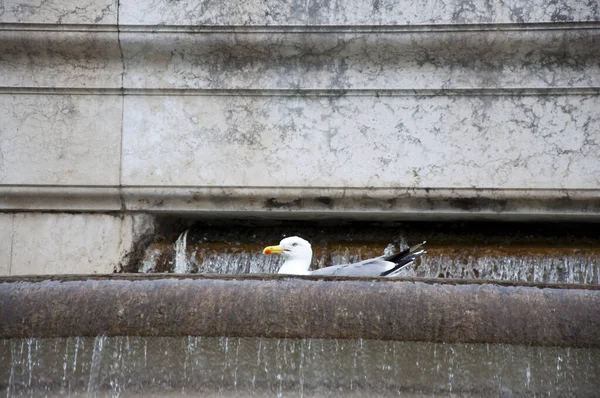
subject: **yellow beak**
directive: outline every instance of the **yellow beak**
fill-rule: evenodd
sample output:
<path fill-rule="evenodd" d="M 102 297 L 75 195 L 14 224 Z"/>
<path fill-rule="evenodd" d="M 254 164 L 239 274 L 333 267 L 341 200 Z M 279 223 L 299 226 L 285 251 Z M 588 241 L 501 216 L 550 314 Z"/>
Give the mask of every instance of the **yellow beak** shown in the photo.
<path fill-rule="evenodd" d="M 264 248 L 263 253 L 264 254 L 268 255 L 273 254 L 279 254 L 283 253 L 284 249 L 279 246 L 269 246 Z"/>

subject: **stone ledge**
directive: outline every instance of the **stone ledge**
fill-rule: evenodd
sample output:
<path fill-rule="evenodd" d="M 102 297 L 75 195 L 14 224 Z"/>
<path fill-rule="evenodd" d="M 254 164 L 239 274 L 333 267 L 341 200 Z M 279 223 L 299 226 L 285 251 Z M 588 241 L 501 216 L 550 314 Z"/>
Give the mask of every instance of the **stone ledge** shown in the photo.
<path fill-rule="evenodd" d="M 415 188 L 396 189 L 374 188 L 188 188 L 163 188 L 123 188 L 125 208 L 131 211 L 182 213 L 204 217 L 236 217 L 243 216 L 290 219 L 333 218 L 355 219 L 416 220 L 487 219 L 492 220 L 600 220 L 599 190 L 506 190 L 484 189 L 437 189 Z"/>
<path fill-rule="evenodd" d="M 550 25 L 534 29 L 512 30 L 507 27 L 477 31 L 466 30 L 414 31 L 400 27 L 398 32 L 362 31 L 353 32 L 353 26 L 330 32 L 312 28 L 290 32 L 248 29 L 242 33 L 235 30 L 203 33 L 157 31 L 148 33 L 123 30 L 103 32 L 5 30 L 0 32 L 1 69 L 0 86 L 15 87 L 80 87 L 153 89 L 157 88 L 236 89 L 446 89 L 512 87 L 600 87 L 599 48 L 600 24 L 581 24 L 554 30 Z"/>
<path fill-rule="evenodd" d="M 44 281 L 29 283 L 0 283 L 1 316 L 0 338 L 137 335 L 142 336 L 230 336 L 235 337 L 373 339 L 381 340 L 519 344 L 579 347 L 600 347 L 600 289 L 596 287 L 583 289 L 565 289 L 534 286 L 506 287 L 495 283 L 461 284 L 439 280 L 434 285 L 416 280 L 383 281 L 375 279 L 338 281 L 327 278 L 309 280 L 287 276 L 283 278 L 247 279 L 238 275 L 235 280 L 215 279 L 136 279 L 132 281 L 113 278 L 90 280 L 86 277 L 65 282 Z"/>
<path fill-rule="evenodd" d="M 243 34 L 280 33 L 296 34 L 359 33 L 428 33 L 435 32 L 442 33 L 453 32 L 520 31 L 593 30 L 600 29 L 600 21 L 574 21 L 561 23 L 550 22 L 530 23 L 479 23 L 465 24 L 461 23 L 453 24 L 414 24 L 402 25 L 380 24 L 335 25 L 321 24 L 291 25 L 170 25 L 156 24 L 152 25 L 126 24 L 113 25 L 84 24 L 22 23 L 0 23 L 0 31 L 54 32 L 133 33 L 179 33 L 202 34 L 227 33 Z"/>
<path fill-rule="evenodd" d="M 88 87 L 12 87 L 0 86 L 0 95 L 34 95 L 123 96 L 196 96 L 277 97 L 395 97 L 416 96 L 423 97 L 446 96 L 495 96 L 595 96 L 600 95 L 600 87 L 506 87 L 484 88 L 456 88 L 422 89 L 417 88 L 403 89 L 345 89 L 341 88 L 305 89 L 298 88 L 282 89 L 270 89 L 266 88 L 246 89 L 239 88 L 227 89 L 201 88 L 110 88 Z"/>
<path fill-rule="evenodd" d="M 201 218 L 225 218 L 238 217 L 290 219 L 330 218 L 348 219 L 421 220 L 543 220 L 600 221 L 600 190 L 519 189 L 375 188 L 275 187 L 84 187 L 2 186 L 0 190 L 0 207 L 2 211 L 15 212 L 28 211 L 108 212 L 112 211 L 139 212 L 186 215 Z"/>
<path fill-rule="evenodd" d="M 20 186 L 16 185 L 10 186 L 0 186 L 0 211 L 57 211 L 80 212 L 112 212 L 122 210 L 120 194 L 120 189 L 116 187 L 50 186 Z"/>

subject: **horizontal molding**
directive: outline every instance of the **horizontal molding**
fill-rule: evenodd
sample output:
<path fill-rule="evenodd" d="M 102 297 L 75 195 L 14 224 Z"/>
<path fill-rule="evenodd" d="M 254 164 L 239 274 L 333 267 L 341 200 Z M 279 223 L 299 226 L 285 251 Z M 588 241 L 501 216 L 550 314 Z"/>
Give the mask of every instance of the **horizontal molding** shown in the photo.
<path fill-rule="evenodd" d="M 469 32 L 498 31 L 523 31 L 592 30 L 600 29 L 600 22 L 594 21 L 573 22 L 515 23 L 467 24 L 429 24 L 407 25 L 195 25 L 128 25 L 66 24 L 5 23 L 0 23 L 0 31 L 70 32 L 157 33 L 178 33 L 201 34 L 226 33 L 243 34 L 265 34 L 280 33 L 297 34 L 354 33 L 396 33 Z"/>
<path fill-rule="evenodd" d="M 597 44 L 600 30 L 566 30 L 567 24 L 556 31 L 551 24 L 542 25 L 547 31 L 512 32 L 495 29 L 478 33 L 435 33 L 411 35 L 409 25 L 405 35 L 379 33 L 316 34 L 311 36 L 280 34 L 274 32 L 249 35 L 218 33 L 203 35 L 186 34 L 128 33 L 123 30 L 95 34 L 34 31 L 6 32 L 2 35 L 3 66 L 0 81 L 4 93 L 12 87 L 39 87 L 45 89 L 51 87 L 92 89 L 96 93 L 115 95 L 124 87 L 127 95 L 222 95 L 295 95 L 299 94 L 326 96 L 349 95 L 413 95 L 413 89 L 419 90 L 416 95 L 466 95 L 463 89 L 487 91 L 483 92 L 470 91 L 476 95 L 499 95 L 498 88 L 507 88 L 509 95 L 539 94 L 537 88 L 563 90 L 575 87 L 600 87 Z M 588 27 L 599 27 L 599 23 L 581 25 Z"/>
<path fill-rule="evenodd" d="M 0 87 L 0 95 L 83 95 L 170 96 L 302 96 L 329 97 L 352 96 L 366 96 L 370 97 L 389 96 L 393 97 L 398 96 L 534 96 L 553 95 L 557 96 L 572 95 L 600 95 L 600 87 L 558 87 L 536 88 L 513 88 L 509 87 L 495 88 L 467 88 L 437 89 L 208 89 L 166 88 L 104 88 L 62 87 Z"/>
<path fill-rule="evenodd" d="M 4 185 L 0 187 L 0 211 L 46 211 L 91 212 L 110 212 L 122 210 L 121 188 L 106 186 L 92 186 L 88 187 L 80 186 L 64 186 Z"/>
<path fill-rule="evenodd" d="M 209 187 L 195 186 L 183 187 L 149 186 L 64 186 L 4 185 L 0 188 L 0 210 L 5 212 L 40 211 L 85 212 L 144 212 L 192 216 L 200 218 L 222 218 L 231 217 L 254 218 L 301 219 L 319 218 L 408 220 L 557 220 L 600 221 L 600 189 L 515 189 L 465 188 L 375 188 L 296 187 Z"/>

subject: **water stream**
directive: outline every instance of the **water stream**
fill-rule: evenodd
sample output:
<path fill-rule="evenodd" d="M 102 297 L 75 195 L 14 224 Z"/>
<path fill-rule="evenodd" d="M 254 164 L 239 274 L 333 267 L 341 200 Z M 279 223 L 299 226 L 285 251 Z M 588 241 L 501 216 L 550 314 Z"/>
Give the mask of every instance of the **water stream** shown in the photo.
<path fill-rule="evenodd" d="M 0 385 L 7 397 L 26 396 L 181 396 L 284 396 L 288 397 L 387 396 L 574 396 L 580 397 L 595 396 L 600 386 L 600 350 L 477 344 L 443 344 L 357 340 L 226 338 L 183 337 L 179 338 L 101 337 L 87 338 L 4 340 L 0 342 Z"/>
<path fill-rule="evenodd" d="M 384 224 L 352 226 L 326 225 L 283 225 L 236 226 L 225 230 L 209 225 L 197 225 L 180 233 L 177 238 L 157 240 L 146 249 L 143 260 L 138 266 L 137 272 L 184 272 L 230 274 L 261 273 L 276 273 L 281 263 L 280 257 L 262 255 L 262 247 L 278 243 L 283 237 L 297 234 L 311 240 L 313 248 L 313 269 L 365 259 L 395 252 L 427 239 L 427 254 L 414 264 L 405 268 L 400 276 L 417 277 L 460 278 L 563 283 L 599 283 L 600 269 L 600 235 L 588 226 L 567 226 L 549 224 L 541 227 L 520 224 L 511 226 L 492 224 L 465 225 L 461 224 L 413 224 L 402 226 Z"/>
<path fill-rule="evenodd" d="M 173 396 L 234 397 L 258 396 L 317 397 L 455 396 L 466 397 L 495 396 L 561 396 L 596 397 L 600 388 L 600 349 L 586 349 L 478 344 L 450 344 L 357 340 L 172 337 L 145 338 L 132 336 L 98 338 L 14 339 L 0 341 L 0 389 L 6 396 L 131 397 Z M 378 223 L 304 223 L 276 222 L 271 224 L 246 222 L 212 223 L 185 224 L 169 233 L 160 234 L 125 271 L 154 272 L 240 274 L 277 272 L 282 260 L 278 256 L 263 256 L 262 247 L 278 243 L 285 236 L 300 235 L 313 242 L 313 269 L 388 254 L 427 239 L 428 254 L 404 270 L 404 276 L 598 284 L 600 271 L 600 236 L 591 225 L 536 224 Z"/>

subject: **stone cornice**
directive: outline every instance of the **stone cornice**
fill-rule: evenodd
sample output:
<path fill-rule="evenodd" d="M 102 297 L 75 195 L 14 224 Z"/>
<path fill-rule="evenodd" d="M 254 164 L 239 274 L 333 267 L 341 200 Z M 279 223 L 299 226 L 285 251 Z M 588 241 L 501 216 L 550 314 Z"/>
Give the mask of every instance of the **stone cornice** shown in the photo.
<path fill-rule="evenodd" d="M 480 32 L 499 31 L 503 32 L 538 31 L 600 30 L 600 21 L 576 21 L 559 23 L 550 22 L 538 23 L 485 23 L 463 24 L 431 24 L 397 25 L 328 25 L 319 24 L 297 25 L 158 25 L 105 24 L 107 25 L 91 24 L 12 23 L 0 23 L 0 31 L 58 32 L 82 32 L 97 33 L 102 32 L 111 33 L 177 33 L 200 34 L 225 33 L 244 34 L 267 34 L 278 33 L 292 34 L 367 33 L 371 34 L 376 33 L 436 33 L 459 32 Z"/>
<path fill-rule="evenodd" d="M 61 186 L 5 185 L 0 187 L 0 211 L 130 212 L 145 212 L 171 214 L 185 214 L 202 218 L 237 217 L 249 217 L 290 219 L 335 218 L 345 219 L 420 220 L 468 219 L 473 220 L 565 220 L 600 221 L 600 189 L 499 189 L 477 188 L 366 188 L 304 187 L 273 187 L 139 186 Z"/>
<path fill-rule="evenodd" d="M 260 96 L 277 97 L 299 96 L 306 97 L 337 97 L 348 96 L 385 97 L 418 96 L 430 97 L 435 96 L 529 96 L 561 96 L 580 95 L 587 96 L 600 94 L 600 87 L 507 87 L 485 88 L 396 89 L 295 89 L 247 89 L 237 88 L 229 89 L 193 88 L 122 88 L 72 87 L 14 87 L 0 86 L 0 95 L 112 95 L 141 96 L 247 96 L 256 97 Z"/>

